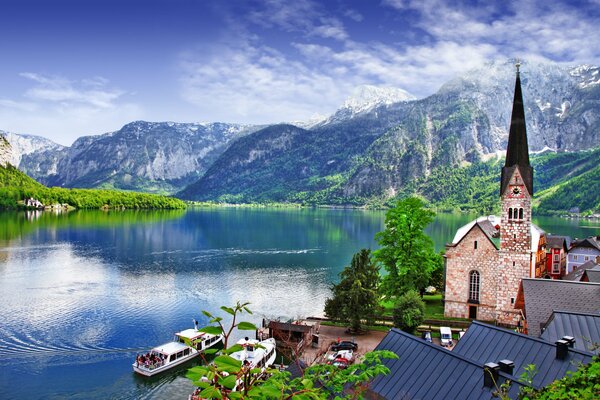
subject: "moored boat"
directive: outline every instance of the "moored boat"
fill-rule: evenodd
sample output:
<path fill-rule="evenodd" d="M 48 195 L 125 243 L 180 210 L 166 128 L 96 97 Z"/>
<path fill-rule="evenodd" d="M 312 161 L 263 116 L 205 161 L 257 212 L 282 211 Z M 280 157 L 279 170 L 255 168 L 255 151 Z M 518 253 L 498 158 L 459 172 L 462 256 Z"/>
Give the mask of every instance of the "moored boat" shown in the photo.
<path fill-rule="evenodd" d="M 209 348 L 214 346 L 223 341 L 223 335 L 215 335 L 201 332 L 196 328 L 192 328 L 175 333 L 175 340 L 156 347 L 144 354 L 137 356 L 135 361 L 132 365 L 135 372 L 145 376 L 152 376 L 157 374 L 190 360 Z"/>

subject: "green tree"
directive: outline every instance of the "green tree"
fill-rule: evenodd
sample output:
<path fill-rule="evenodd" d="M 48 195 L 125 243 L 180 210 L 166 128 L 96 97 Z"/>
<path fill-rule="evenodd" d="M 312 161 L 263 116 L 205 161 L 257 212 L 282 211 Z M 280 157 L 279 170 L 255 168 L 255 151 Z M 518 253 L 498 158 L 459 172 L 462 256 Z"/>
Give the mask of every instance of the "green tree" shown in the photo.
<path fill-rule="evenodd" d="M 393 316 L 394 326 L 409 333 L 414 333 L 417 327 L 423 322 L 425 315 L 425 304 L 419 293 L 414 290 L 410 290 L 400 297 L 395 304 L 393 312 Z"/>
<path fill-rule="evenodd" d="M 372 318 L 379 304 L 379 299 L 378 288 L 380 279 L 378 266 L 371 260 L 371 253 L 368 249 L 363 249 L 353 256 L 350 266 L 347 266 L 340 274 L 341 280 L 339 284 L 332 285 L 333 298 L 327 299 L 325 303 L 325 314 L 332 319 L 350 323 L 352 332 L 359 332 L 361 329 L 361 321 L 364 319 L 368 321 Z"/>
<path fill-rule="evenodd" d="M 442 268 L 442 257 L 435 252 L 433 242 L 424 232 L 425 227 L 434 219 L 435 213 L 425 207 L 425 203 L 420 198 L 410 197 L 398 202 L 395 207 L 389 210 L 386 214 L 384 231 L 378 233 L 374 236 L 381 248 L 374 252 L 375 259 L 383 265 L 388 274 L 382 280 L 382 290 L 388 295 L 398 297 L 408 290 L 415 289 L 422 295 L 426 287 L 430 284 L 431 278 L 435 271 Z"/>

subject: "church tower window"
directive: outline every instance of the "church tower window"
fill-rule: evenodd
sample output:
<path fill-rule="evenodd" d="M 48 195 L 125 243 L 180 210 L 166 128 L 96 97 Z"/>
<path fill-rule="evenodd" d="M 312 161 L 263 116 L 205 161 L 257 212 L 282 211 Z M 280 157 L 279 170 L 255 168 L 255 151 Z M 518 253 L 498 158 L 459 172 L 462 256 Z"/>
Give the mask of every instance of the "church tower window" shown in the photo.
<path fill-rule="evenodd" d="M 480 285 L 480 273 L 477 271 L 471 271 L 469 274 L 469 302 L 475 303 L 479 303 Z"/>
<path fill-rule="evenodd" d="M 522 220 L 523 218 L 523 212 L 524 212 L 523 208 L 520 208 L 519 211 L 519 220 Z"/>

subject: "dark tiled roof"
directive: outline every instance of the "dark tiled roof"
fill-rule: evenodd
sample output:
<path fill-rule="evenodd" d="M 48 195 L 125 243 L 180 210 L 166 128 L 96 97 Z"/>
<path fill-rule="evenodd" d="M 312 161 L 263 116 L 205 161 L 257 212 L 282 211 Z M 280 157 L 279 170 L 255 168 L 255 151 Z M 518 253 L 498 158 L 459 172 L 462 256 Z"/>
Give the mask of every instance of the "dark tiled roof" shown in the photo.
<path fill-rule="evenodd" d="M 505 165 L 502 169 L 500 195 L 504 194 L 515 168 L 518 166 L 525 185 L 530 195 L 533 196 L 533 170 L 530 164 L 529 159 L 527 138 L 525 117 L 522 94 L 520 76 L 517 72 L 510 128 L 507 149 Z"/>
<path fill-rule="evenodd" d="M 477 224 L 488 238 L 493 242 L 493 238 L 498 238 L 499 236 L 499 230 L 488 220 L 484 220 L 482 221 L 478 221 Z"/>
<path fill-rule="evenodd" d="M 541 329 L 540 324 L 545 324 L 551 316 L 554 310 L 559 310 L 575 312 L 594 313 L 600 311 L 600 284 L 596 283 L 566 281 L 562 280 L 542 279 L 524 278 L 522 281 L 522 288 L 524 300 L 528 332 L 530 336 L 539 337 L 541 333 Z"/>
<path fill-rule="evenodd" d="M 569 237 L 554 235 L 547 235 L 546 238 L 546 246 L 549 248 L 563 248 L 568 249 L 571 241 Z"/>
<path fill-rule="evenodd" d="M 373 399 L 444 399 L 492 399 L 495 388 L 484 387 L 483 382 L 484 376 L 483 363 L 474 362 L 460 355 L 396 329 L 392 329 L 377 347 L 376 350 L 390 350 L 400 357 L 396 360 L 384 360 L 384 364 L 391 370 L 389 375 L 376 377 L 370 386 L 366 398 Z M 513 382 L 509 393 L 512 398 L 516 398 L 521 385 Z M 500 372 L 499 384 L 503 383 L 507 378 L 515 381 L 517 379 Z"/>
<path fill-rule="evenodd" d="M 581 240 L 575 243 L 574 242 L 573 248 L 584 247 L 592 248 L 600 251 L 600 241 L 595 237 L 589 237 Z"/>
<path fill-rule="evenodd" d="M 574 347 L 579 350 L 588 351 L 600 354 L 600 348 L 594 344 L 600 345 L 600 314 L 573 313 L 573 312 L 554 311 L 553 316 L 543 332 L 541 338 L 553 343 L 565 336 L 570 336 L 576 339 Z"/>
<path fill-rule="evenodd" d="M 514 376 L 520 376 L 529 364 L 535 364 L 537 372 L 533 379 L 534 386 L 545 386 L 557 379 L 564 377 L 567 371 L 578 369 L 578 363 L 590 363 L 592 354 L 574 349 L 569 349 L 567 357 L 563 360 L 556 358 L 556 345 L 547 341 L 522 334 L 513 331 L 474 321 L 463 337 L 454 348 L 453 352 L 483 364 L 507 359 L 514 362 Z"/>

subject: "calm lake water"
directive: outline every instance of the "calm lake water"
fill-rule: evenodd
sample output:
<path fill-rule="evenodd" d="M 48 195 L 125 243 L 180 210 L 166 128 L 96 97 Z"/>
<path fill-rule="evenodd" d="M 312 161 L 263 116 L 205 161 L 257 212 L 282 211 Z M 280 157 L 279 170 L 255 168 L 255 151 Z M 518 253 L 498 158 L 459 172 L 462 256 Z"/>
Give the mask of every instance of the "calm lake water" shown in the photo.
<path fill-rule="evenodd" d="M 206 325 L 201 309 L 220 314 L 219 306 L 234 304 L 236 300 L 250 301 L 254 315 L 246 319 L 258 323 L 262 317 L 300 317 L 320 314 L 331 284 L 359 248 L 375 248 L 374 234 L 383 228 L 384 212 L 352 210 L 274 209 L 227 208 L 148 212 L 113 212 L 87 211 L 56 215 L 49 213 L 0 213 L 0 357 L 3 361 L 0 376 L 0 399 L 68 398 L 73 399 L 151 399 L 186 398 L 193 388 L 184 376 L 186 367 L 151 379 L 134 376 L 130 365 L 137 352 L 170 340 L 175 332 L 192 326 L 192 317 Z M 582 237 L 600 233 L 600 222 L 548 219 L 537 219 L 537 225 L 550 232 Z M 428 229 L 438 249 L 451 240 L 457 228 L 474 218 L 468 215 L 441 214 Z"/>

